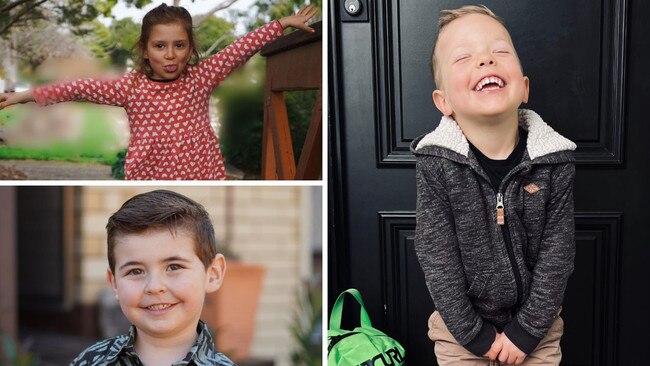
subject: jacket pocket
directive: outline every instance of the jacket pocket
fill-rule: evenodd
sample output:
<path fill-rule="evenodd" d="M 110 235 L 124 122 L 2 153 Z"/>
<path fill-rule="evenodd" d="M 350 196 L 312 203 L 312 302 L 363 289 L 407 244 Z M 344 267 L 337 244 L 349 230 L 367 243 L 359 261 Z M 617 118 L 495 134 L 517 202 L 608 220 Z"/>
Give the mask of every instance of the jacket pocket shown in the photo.
<path fill-rule="evenodd" d="M 484 293 L 487 285 L 488 279 L 484 276 L 479 275 L 475 275 L 467 291 L 467 295 L 470 297 L 480 299 Z"/>

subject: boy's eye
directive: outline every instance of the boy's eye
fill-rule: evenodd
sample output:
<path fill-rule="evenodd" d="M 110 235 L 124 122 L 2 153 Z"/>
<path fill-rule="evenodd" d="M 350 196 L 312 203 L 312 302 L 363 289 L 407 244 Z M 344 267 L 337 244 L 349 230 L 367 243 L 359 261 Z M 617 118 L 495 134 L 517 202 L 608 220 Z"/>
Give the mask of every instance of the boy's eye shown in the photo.
<path fill-rule="evenodd" d="M 174 271 L 181 269 L 185 268 L 184 267 L 178 264 L 170 264 L 168 267 L 169 270 Z"/>
<path fill-rule="evenodd" d="M 126 274 L 127 276 L 130 275 L 139 275 L 144 273 L 142 269 L 136 268 L 132 268 L 134 269 L 130 269 Z"/>
<path fill-rule="evenodd" d="M 455 62 L 457 62 L 465 60 L 469 58 L 471 56 L 467 55 L 463 55 L 456 57 Z"/>
<path fill-rule="evenodd" d="M 506 54 L 511 53 L 507 50 L 496 50 L 495 53 Z"/>

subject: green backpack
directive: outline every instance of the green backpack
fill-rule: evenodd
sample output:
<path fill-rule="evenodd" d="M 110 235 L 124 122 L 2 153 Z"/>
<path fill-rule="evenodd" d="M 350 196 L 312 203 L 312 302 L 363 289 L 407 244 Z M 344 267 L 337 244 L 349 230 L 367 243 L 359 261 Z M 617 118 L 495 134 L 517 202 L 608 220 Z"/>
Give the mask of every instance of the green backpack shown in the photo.
<path fill-rule="evenodd" d="M 389 365 L 394 366 L 405 365 L 405 352 L 403 347 L 396 341 L 377 329 L 373 328 L 359 291 L 355 289 L 348 289 L 339 295 L 332 309 L 330 317 L 330 328 L 328 332 L 328 366 L 370 366 Z M 351 331 L 340 329 L 343 305 L 346 293 L 352 295 L 360 305 L 360 326 Z"/>

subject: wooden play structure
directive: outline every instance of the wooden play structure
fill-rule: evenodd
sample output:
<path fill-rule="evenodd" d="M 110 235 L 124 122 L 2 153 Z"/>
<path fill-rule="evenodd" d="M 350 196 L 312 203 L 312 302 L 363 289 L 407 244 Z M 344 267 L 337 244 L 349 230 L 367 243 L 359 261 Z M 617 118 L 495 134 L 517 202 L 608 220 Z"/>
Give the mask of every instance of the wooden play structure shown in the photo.
<path fill-rule="evenodd" d="M 296 31 L 287 35 L 264 47 L 261 51 L 262 56 L 266 57 L 266 81 L 265 104 L 262 152 L 262 180 L 315 180 L 321 178 L 322 160 L 322 21 L 312 25 L 315 32 Z M 312 112 L 310 123 L 301 154 L 297 162 L 294 153 L 290 127 L 284 93 L 294 91 L 305 91 L 308 90 L 319 90 Z"/>

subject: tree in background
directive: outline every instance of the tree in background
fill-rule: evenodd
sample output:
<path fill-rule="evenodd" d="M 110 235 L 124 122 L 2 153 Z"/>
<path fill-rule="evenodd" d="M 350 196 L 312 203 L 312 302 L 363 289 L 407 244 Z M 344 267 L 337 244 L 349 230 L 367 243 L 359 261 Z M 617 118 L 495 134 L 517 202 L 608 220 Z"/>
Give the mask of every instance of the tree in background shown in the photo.
<path fill-rule="evenodd" d="M 201 23 L 195 31 L 196 39 L 200 54 L 204 57 L 217 53 L 235 40 L 234 32 L 235 28 L 235 24 L 217 16 L 212 15 L 206 18 Z"/>
<path fill-rule="evenodd" d="M 317 8 L 322 9 L 322 0 L 256 0 L 254 7 L 257 11 L 250 16 L 249 17 L 247 28 L 251 30 L 269 22 L 273 19 L 279 19 L 293 14 L 303 7 L 309 4 L 314 4 Z M 320 20 L 320 15 L 317 15 L 314 21 Z M 246 16 L 247 13 L 243 12 L 242 11 L 241 16 Z"/>
<path fill-rule="evenodd" d="M 91 2 L 87 2 L 83 0 L 64 0 L 60 1 L 32 0 L 0 0 L 0 35 L 6 36 L 12 27 L 25 25 L 34 20 L 45 20 L 59 24 L 68 24 L 75 27 L 94 19 L 99 15 L 110 16 L 112 8 L 116 5 L 117 0 L 96 0 Z M 122 1 L 140 8 L 151 2 L 151 0 L 122 0 Z"/>
<path fill-rule="evenodd" d="M 130 17 L 117 20 L 113 20 L 110 26 L 110 31 L 113 36 L 114 44 L 114 48 L 110 51 L 111 62 L 114 66 L 124 70 L 126 69 L 128 60 L 133 61 L 133 48 L 139 38 L 141 26 L 133 21 Z"/>
<path fill-rule="evenodd" d="M 12 39 L 13 46 L 10 47 L 9 41 L 0 41 L 3 45 L 3 49 L 13 48 L 16 52 L 16 60 L 19 64 L 28 67 L 32 72 L 48 58 L 54 58 L 67 57 L 73 54 L 80 54 L 89 55 L 89 51 L 78 37 L 71 37 L 70 32 L 64 31 L 58 26 L 45 21 L 40 20 L 34 21 L 32 26 L 28 27 L 17 27 L 13 30 Z"/>
<path fill-rule="evenodd" d="M 24 46 L 21 50 L 17 49 L 24 45 L 17 40 L 23 35 L 27 34 L 40 27 L 61 25 L 69 31 L 78 30 L 80 26 L 95 19 L 100 15 L 110 16 L 112 8 L 116 5 L 117 0 L 96 0 L 92 2 L 87 2 L 83 0 L 63 0 L 57 1 L 35 0 L 0 0 L 0 44 L 6 52 L 0 53 L 0 61 L 3 67 L 6 80 L 5 89 L 14 91 L 21 54 L 25 52 Z M 45 48 L 33 46 L 29 63 L 33 66 L 40 58 Z M 129 4 L 141 7 L 151 2 L 151 0 L 122 0 Z M 57 30 L 53 35 L 57 34 L 63 30 Z M 65 42 L 61 45 L 71 44 Z M 44 58 L 53 57 L 49 55 Z M 25 62 L 25 56 L 22 57 Z M 46 46 L 42 44 L 38 46 Z"/>

